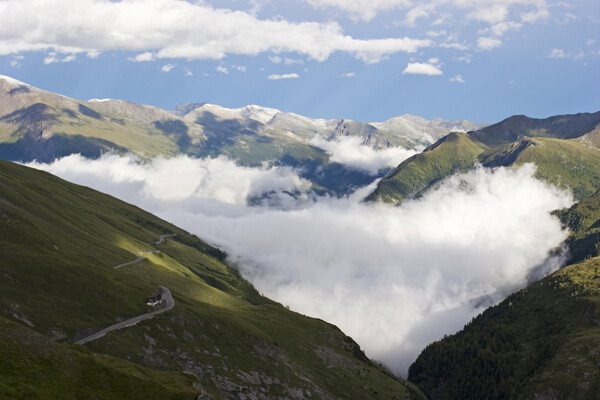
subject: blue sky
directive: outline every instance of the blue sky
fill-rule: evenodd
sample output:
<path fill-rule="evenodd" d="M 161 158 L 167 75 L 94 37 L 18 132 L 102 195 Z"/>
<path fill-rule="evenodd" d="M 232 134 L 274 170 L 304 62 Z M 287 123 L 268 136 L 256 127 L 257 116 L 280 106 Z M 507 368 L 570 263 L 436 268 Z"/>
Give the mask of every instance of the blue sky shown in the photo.
<path fill-rule="evenodd" d="M 536 117 L 600 110 L 600 1 L 506 0 L 246 0 L 200 1 L 166 0 L 108 1 L 94 0 L 4 0 L 0 2 L 0 72 L 41 88 L 80 99 L 119 98 L 172 110 L 180 102 L 210 102 L 231 108 L 255 103 L 316 118 L 349 118 L 364 121 L 381 121 L 407 112 L 428 118 L 467 119 L 478 122 L 494 122 L 516 113 Z"/>

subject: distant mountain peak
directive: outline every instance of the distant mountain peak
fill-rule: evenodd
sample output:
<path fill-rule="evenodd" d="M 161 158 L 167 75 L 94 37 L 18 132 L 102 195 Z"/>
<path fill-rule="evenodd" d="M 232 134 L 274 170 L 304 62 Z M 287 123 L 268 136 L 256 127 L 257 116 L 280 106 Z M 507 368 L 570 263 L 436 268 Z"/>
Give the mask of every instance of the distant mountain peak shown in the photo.
<path fill-rule="evenodd" d="M 0 80 L 3 80 L 8 83 L 12 85 L 19 86 L 26 86 L 30 87 L 30 85 L 20 81 L 8 76 L 2 75 L 0 75 Z"/>
<path fill-rule="evenodd" d="M 269 123 L 275 115 L 281 112 L 280 110 L 272 108 L 264 107 L 257 105 L 246 105 L 246 106 L 234 109 L 232 110 L 237 112 L 241 115 L 248 118 L 255 120 L 264 124 Z"/>
<path fill-rule="evenodd" d="M 192 102 L 194 103 L 181 103 L 176 106 L 174 112 L 175 115 L 182 117 L 186 115 L 192 111 L 203 106 L 208 103 L 202 102 L 198 103 Z"/>

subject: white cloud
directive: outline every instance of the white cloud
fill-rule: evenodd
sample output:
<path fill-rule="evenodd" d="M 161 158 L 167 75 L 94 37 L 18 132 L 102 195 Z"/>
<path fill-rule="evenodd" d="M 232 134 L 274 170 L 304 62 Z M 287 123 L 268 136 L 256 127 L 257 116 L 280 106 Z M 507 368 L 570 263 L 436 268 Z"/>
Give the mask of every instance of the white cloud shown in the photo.
<path fill-rule="evenodd" d="M 22 51 L 35 51 L 51 49 L 59 53 L 72 53 L 122 50 L 146 53 L 153 52 L 155 58 L 222 59 L 228 54 L 255 55 L 265 52 L 294 52 L 319 61 L 324 61 L 334 52 L 347 52 L 366 62 L 377 62 L 390 54 L 401 52 L 415 52 L 432 44 L 430 40 L 407 38 L 357 39 L 343 33 L 342 27 L 337 22 L 291 22 L 282 18 L 262 19 L 243 11 L 233 11 L 225 9 L 215 9 L 203 2 L 190 2 L 182 0 L 157 0 L 112 2 L 103 0 L 64 0 L 56 3 L 38 0 L 7 0 L 0 3 L 0 54 L 12 54 Z M 133 60 L 141 61 L 138 54 Z"/>
<path fill-rule="evenodd" d="M 24 58 L 24 56 L 18 55 L 14 56 L 10 63 L 11 67 L 18 68 L 20 68 L 21 64 L 21 62 Z"/>
<path fill-rule="evenodd" d="M 533 11 L 527 12 L 521 14 L 521 21 L 524 23 L 533 23 L 538 21 L 539 20 L 545 20 L 549 18 L 550 14 L 547 8 L 540 8 L 538 9 Z"/>
<path fill-rule="evenodd" d="M 75 60 L 76 56 L 72 54 L 67 56 L 65 56 L 62 58 L 55 52 L 51 52 L 44 58 L 43 62 L 45 65 L 50 64 L 58 62 L 71 62 Z"/>
<path fill-rule="evenodd" d="M 466 83 L 466 82 L 463 78 L 461 74 L 458 74 L 450 79 L 451 82 L 462 83 Z"/>
<path fill-rule="evenodd" d="M 316 8 L 334 8 L 346 12 L 352 19 L 370 21 L 380 12 L 396 9 L 407 10 L 401 24 L 414 25 L 419 18 L 439 16 L 431 25 L 436 26 L 445 24 L 452 18 L 453 14 L 461 20 L 466 12 L 466 18 L 473 20 L 487 23 L 491 25 L 504 21 L 513 12 L 520 16 L 522 23 L 532 23 L 549 18 L 550 14 L 546 0 L 427 0 L 416 2 L 405 0 L 304 0 Z"/>
<path fill-rule="evenodd" d="M 453 58 L 457 61 L 462 62 L 469 64 L 472 60 L 472 56 L 468 54 L 468 55 L 457 57 Z"/>
<path fill-rule="evenodd" d="M 233 66 L 231 67 L 238 71 L 242 72 L 246 72 L 247 71 L 247 67 L 245 66 Z"/>
<path fill-rule="evenodd" d="M 566 236 L 558 220 L 550 215 L 550 211 L 571 205 L 570 196 L 535 179 L 535 168 L 530 164 L 517 169 L 477 170 L 450 178 L 418 200 L 409 201 L 398 207 L 360 202 L 363 192 L 346 199 L 325 199 L 299 204 L 286 210 L 243 206 L 245 198 L 274 190 L 280 192 L 303 188 L 303 182 L 289 169 L 253 169 L 240 167 L 225 159 L 195 160 L 183 157 L 140 165 L 130 158 L 106 156 L 95 162 L 71 155 L 50 165 L 35 165 L 70 180 L 102 190 L 136 204 L 222 247 L 260 291 L 297 311 L 332 322 L 358 341 L 370 356 L 385 362 L 397 372 L 403 372 L 426 344 L 459 329 L 486 305 L 499 301 L 507 294 L 523 286 L 545 261 L 548 255 Z M 550 268 L 558 267 L 555 261 L 545 265 Z"/>
<path fill-rule="evenodd" d="M 249 197 L 257 196 L 274 191 L 279 192 L 290 192 L 296 190 L 307 191 L 310 187 L 310 183 L 302 179 L 289 167 L 255 168 L 239 166 L 234 162 L 224 157 L 196 159 L 185 156 L 180 156 L 169 159 L 158 157 L 150 163 L 144 164 L 134 156 L 121 157 L 113 154 L 107 154 L 96 160 L 88 160 L 79 155 L 72 155 L 61 159 L 49 165 L 34 163 L 28 164 L 36 168 L 44 169 L 73 181 L 80 182 L 92 176 L 101 175 L 106 176 L 98 182 L 103 185 L 100 190 L 109 192 L 121 185 L 132 186 L 127 192 L 129 196 L 134 192 L 139 195 L 142 202 L 154 207 L 160 204 L 166 205 L 191 200 L 213 200 L 230 205 L 245 205 Z"/>
<path fill-rule="evenodd" d="M 347 72 L 349 73 L 345 73 L 341 75 L 341 77 L 346 78 L 352 78 L 356 76 L 355 72 Z"/>
<path fill-rule="evenodd" d="M 299 59 L 284 58 L 284 64 L 287 65 L 292 65 L 303 64 L 303 60 Z"/>
<path fill-rule="evenodd" d="M 446 48 L 451 48 L 459 50 L 468 50 L 469 48 L 466 44 L 462 43 L 454 42 L 447 43 L 449 42 L 445 43 L 441 43 L 440 42 L 439 47 Z"/>
<path fill-rule="evenodd" d="M 327 140 L 316 135 L 309 143 L 324 150 L 331 155 L 331 161 L 343 164 L 351 168 L 366 172 L 373 176 L 377 174 L 382 169 L 395 167 L 410 156 L 416 154 L 416 150 L 408 150 L 401 147 L 393 147 L 376 150 L 369 146 L 363 144 L 363 138 L 354 136 L 341 136 L 331 140 Z"/>
<path fill-rule="evenodd" d="M 512 30 L 517 31 L 523 26 L 521 25 L 523 24 L 512 21 L 503 21 L 505 22 L 500 22 L 494 25 L 490 28 L 491 33 L 496 36 L 502 36 L 507 32 Z"/>
<path fill-rule="evenodd" d="M 413 3 L 409 0 L 355 0 L 351 1 L 345 0 L 306 0 L 310 5 L 316 8 L 334 8 L 342 10 L 349 14 L 352 19 L 359 20 L 370 21 L 379 11 L 390 10 L 397 8 L 404 8 L 408 7 Z"/>
<path fill-rule="evenodd" d="M 420 74 L 432 76 L 437 75 L 442 75 L 443 73 L 440 68 L 439 59 L 435 58 L 431 58 L 425 63 L 408 63 L 407 67 L 403 70 L 402 74 Z"/>
<path fill-rule="evenodd" d="M 176 64 L 172 64 L 170 63 L 163 66 L 162 65 L 161 71 L 164 72 L 168 73 L 169 72 L 178 65 Z"/>
<path fill-rule="evenodd" d="M 184 68 L 185 76 L 190 76 L 190 77 L 194 75 L 192 71 L 188 68 L 186 67 Z"/>
<path fill-rule="evenodd" d="M 129 57 L 128 59 L 129 61 L 138 62 L 144 62 L 153 61 L 154 59 L 154 54 L 151 52 L 146 52 L 138 54 L 134 57 Z"/>
<path fill-rule="evenodd" d="M 596 39 L 590 38 L 586 41 L 586 45 L 588 46 L 592 46 L 596 43 Z"/>
<path fill-rule="evenodd" d="M 490 37 L 480 37 L 477 41 L 477 48 L 482 51 L 488 51 L 498 47 L 502 45 L 502 41 L 496 38 Z"/>
<path fill-rule="evenodd" d="M 223 64 L 219 64 L 221 65 L 217 66 L 216 71 L 217 71 L 224 74 L 229 74 L 229 71 L 227 67 L 226 68 Z"/>
<path fill-rule="evenodd" d="M 561 49 L 556 49 L 556 48 L 552 50 L 548 56 L 548 58 L 566 58 L 569 56 Z"/>
<path fill-rule="evenodd" d="M 92 50 L 88 52 L 87 51 L 86 56 L 89 58 L 93 59 L 98 58 L 101 53 L 101 52 L 96 50 Z"/>
<path fill-rule="evenodd" d="M 447 31 L 443 30 L 439 31 L 437 31 L 430 30 L 426 32 L 427 36 L 434 37 L 444 36 L 447 35 Z"/>
<path fill-rule="evenodd" d="M 299 78 L 299 74 L 295 73 L 290 73 L 286 74 L 272 74 L 267 77 L 267 79 L 272 80 L 290 79 L 294 79 Z"/>
<path fill-rule="evenodd" d="M 492 24 L 495 24 L 505 20 L 508 14 L 508 10 L 509 8 L 507 4 L 497 3 L 486 6 L 481 6 L 477 7 L 472 11 L 468 15 L 469 18 L 485 22 Z"/>
<path fill-rule="evenodd" d="M 271 61 L 272 62 L 278 64 L 276 63 L 280 63 L 282 62 L 282 58 L 278 56 L 269 56 L 269 58 Z"/>
<path fill-rule="evenodd" d="M 431 4 L 420 4 L 412 8 L 405 14 L 405 18 L 402 22 L 403 25 L 411 26 L 415 26 L 415 22 L 420 18 L 424 18 L 429 17 L 430 13 L 435 7 Z"/>

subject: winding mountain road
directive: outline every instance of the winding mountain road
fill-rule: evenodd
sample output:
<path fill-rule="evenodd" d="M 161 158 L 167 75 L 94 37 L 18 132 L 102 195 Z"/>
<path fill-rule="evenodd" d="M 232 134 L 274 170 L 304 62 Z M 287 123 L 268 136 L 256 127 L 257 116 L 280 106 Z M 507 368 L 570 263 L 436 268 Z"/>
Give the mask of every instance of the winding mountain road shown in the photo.
<path fill-rule="evenodd" d="M 167 234 L 163 235 L 160 235 L 159 240 L 155 242 L 150 243 L 153 244 L 159 245 L 163 243 L 165 239 L 165 238 L 170 237 L 176 236 L 178 234 Z"/>
<path fill-rule="evenodd" d="M 139 322 L 148 319 L 152 318 L 157 315 L 165 312 L 171 310 L 174 306 L 174 301 L 168 288 L 162 287 L 163 298 L 165 298 L 166 306 L 151 312 L 140 315 L 118 323 L 110 326 L 102 330 L 84 338 L 74 343 L 81 345 L 104 336 L 107 333 L 116 330 L 135 325 Z"/>
<path fill-rule="evenodd" d="M 102 337 L 107 333 L 116 330 L 135 325 L 141 321 L 152 318 L 157 315 L 170 310 L 174 307 L 174 301 L 169 289 L 165 287 L 161 287 L 162 293 L 162 297 L 165 301 L 165 306 L 158 309 L 126 320 L 110 326 L 102 330 L 77 341 L 76 344 L 82 345 L 86 343 Z M 146 259 L 146 257 L 138 256 L 136 260 L 118 265 L 112 268 L 118 269 L 124 266 L 134 264 Z M 162 244 L 167 237 L 175 236 L 178 234 L 166 234 L 164 235 L 160 235 L 159 240 L 150 244 Z"/>
<path fill-rule="evenodd" d="M 125 266 L 137 263 L 141 261 L 146 259 L 146 257 L 137 256 L 136 260 L 129 262 L 118 265 L 114 267 L 114 269 L 118 269 L 124 266 Z"/>

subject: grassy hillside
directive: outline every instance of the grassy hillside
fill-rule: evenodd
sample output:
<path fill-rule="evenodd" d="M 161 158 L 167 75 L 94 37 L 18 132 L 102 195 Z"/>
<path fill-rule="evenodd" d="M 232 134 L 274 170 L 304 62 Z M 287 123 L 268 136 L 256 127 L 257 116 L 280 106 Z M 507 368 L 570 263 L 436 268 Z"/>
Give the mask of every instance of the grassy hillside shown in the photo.
<path fill-rule="evenodd" d="M 599 196 L 595 196 L 557 214 L 574 231 L 567 242 L 574 261 L 581 260 L 514 294 L 498 305 L 487 310 L 464 327 L 461 332 L 429 345 L 409 369 L 409 380 L 418 385 L 432 399 L 596 399 L 600 397 L 600 258 L 598 254 L 600 207 Z"/>
<path fill-rule="evenodd" d="M 486 167 L 507 166 L 517 166 L 527 163 L 534 163 L 537 167 L 537 177 L 561 188 L 571 190 L 578 201 L 589 197 L 600 189 L 600 152 L 585 146 L 576 140 L 569 140 L 542 138 L 534 138 L 521 140 L 502 147 L 490 154 L 480 158 L 481 163 Z"/>
<path fill-rule="evenodd" d="M 536 164 L 538 177 L 560 187 L 572 190 L 576 200 L 585 199 L 600 189 L 600 154 L 594 146 L 596 139 L 595 131 L 600 121 L 600 113 L 558 116 L 540 120 L 519 116 L 511 117 L 500 123 L 466 134 L 452 133 L 428 148 L 422 153 L 404 161 L 394 170 L 381 180 L 376 189 L 367 199 L 395 203 L 420 193 L 445 178 L 459 171 L 466 170 L 478 163 L 488 167 L 515 166 L 530 162 Z"/>
<path fill-rule="evenodd" d="M 224 254 L 184 231 L 137 208 L 90 189 L 67 183 L 49 174 L 0 160 L 0 250 L 3 256 L 0 262 L 0 355 L 0 398 L 22 399 L 51 398 L 144 398 L 192 399 L 201 394 L 207 399 L 244 398 L 419 398 L 418 392 L 409 384 L 393 377 L 367 359 L 357 344 L 333 325 L 297 314 L 262 296 L 233 269 L 223 263 Z M 114 323 L 146 312 L 145 299 L 161 286 L 169 288 L 176 303 L 173 309 L 135 326 L 112 332 L 83 346 L 71 343 Z M 115 269 L 116 265 L 136 259 L 132 252 L 144 253 L 146 260 Z M 177 233 L 160 244 L 152 244 L 160 235 Z"/>
<path fill-rule="evenodd" d="M 401 201 L 409 197 L 417 195 L 423 190 L 456 172 L 463 171 L 471 168 L 477 160 L 477 156 L 484 151 L 486 147 L 470 138 L 467 133 L 451 133 L 446 136 L 419 154 L 413 156 L 403 162 L 379 182 L 377 188 L 366 200 L 373 201 L 382 201 L 392 203 Z"/>
<path fill-rule="evenodd" d="M 471 322 L 459 333 L 429 345 L 409 369 L 409 380 L 417 385 L 432 399 L 597 399 L 600 394 L 600 258 L 594 258 L 565 268 L 519 292 L 512 295 L 496 307 L 490 308 Z"/>

